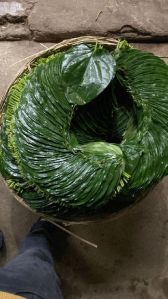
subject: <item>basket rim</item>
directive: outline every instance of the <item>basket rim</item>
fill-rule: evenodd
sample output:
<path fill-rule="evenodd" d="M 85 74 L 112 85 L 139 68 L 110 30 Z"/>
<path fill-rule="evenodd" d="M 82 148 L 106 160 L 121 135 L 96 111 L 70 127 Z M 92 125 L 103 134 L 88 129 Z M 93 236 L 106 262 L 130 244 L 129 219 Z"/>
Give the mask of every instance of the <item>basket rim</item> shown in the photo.
<path fill-rule="evenodd" d="M 57 43 L 46 49 L 27 57 L 27 59 L 30 58 L 20 69 L 18 73 L 17 73 L 15 77 L 9 85 L 4 94 L 0 100 L 0 127 L 2 123 L 3 113 L 3 109 L 5 105 L 7 97 L 6 96 L 13 85 L 20 76 L 26 71 L 31 71 L 31 67 L 39 58 L 46 57 L 74 45 L 85 43 L 94 43 L 98 42 L 105 46 L 111 47 L 115 47 L 120 40 L 110 37 L 98 36 L 81 36 L 81 37 L 66 39 L 61 42 Z M 15 190 L 10 189 L 5 180 L 1 175 L 3 181 L 7 188 L 16 200 L 23 206 L 35 214 L 41 216 L 47 220 L 47 219 L 55 222 L 62 223 L 65 225 L 86 224 L 93 223 L 97 223 L 109 221 L 117 219 L 123 215 L 124 215 L 138 203 L 142 197 L 137 199 L 136 201 L 132 203 L 128 206 L 116 212 L 111 213 L 107 214 L 90 217 L 86 220 L 82 219 L 76 220 L 69 220 L 52 217 L 42 213 L 40 213 L 34 209 L 33 209 L 19 196 L 13 191 Z"/>
<path fill-rule="evenodd" d="M 91 217 L 85 220 L 82 217 L 77 220 L 71 220 L 58 218 L 47 215 L 43 213 L 41 213 L 32 208 L 19 196 L 8 186 L 5 179 L 4 179 L 2 175 L 1 178 L 4 184 L 7 188 L 12 196 L 24 207 L 34 214 L 44 219 L 58 223 L 60 223 L 66 226 L 75 225 L 85 225 L 93 223 L 102 223 L 113 221 L 118 219 L 126 214 L 130 211 L 134 209 L 146 196 L 148 194 L 149 190 L 142 196 L 137 198 L 136 201 L 135 201 L 128 206 L 122 209 L 117 212 L 106 214 L 105 213 L 101 215 Z M 154 187 L 150 189 L 150 190 L 154 188 Z"/>

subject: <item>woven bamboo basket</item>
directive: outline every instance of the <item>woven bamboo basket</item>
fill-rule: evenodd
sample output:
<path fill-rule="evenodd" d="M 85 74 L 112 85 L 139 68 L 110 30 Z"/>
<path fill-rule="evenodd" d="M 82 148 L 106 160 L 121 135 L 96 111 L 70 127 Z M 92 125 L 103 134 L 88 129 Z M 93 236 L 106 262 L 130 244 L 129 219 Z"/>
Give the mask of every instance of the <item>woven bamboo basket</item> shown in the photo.
<path fill-rule="evenodd" d="M 70 47 L 77 44 L 86 43 L 94 43 L 98 42 L 108 49 L 112 50 L 117 46 L 118 40 L 111 38 L 95 36 L 81 36 L 83 37 L 68 39 L 56 44 L 49 48 L 26 58 L 30 58 L 29 62 L 24 65 L 15 78 L 9 86 L 5 93 L 0 102 L 0 127 L 2 123 L 3 110 L 6 100 L 6 96 L 9 90 L 19 77 L 26 71 L 31 71 L 33 65 L 39 58 L 46 57 L 57 52 L 64 51 Z M 85 219 L 81 218 L 76 220 L 72 219 L 73 220 L 59 219 L 53 218 L 46 215 L 37 213 L 37 212 L 28 206 L 22 198 L 18 196 L 15 192 L 10 189 L 15 199 L 19 202 L 25 207 L 34 213 L 38 214 L 38 215 L 43 217 L 43 218 L 55 223 L 61 223 L 65 225 L 83 224 L 87 224 L 93 222 L 107 221 L 112 220 L 118 218 L 124 214 L 128 213 L 128 211 L 136 205 L 141 199 L 145 197 L 148 191 L 144 193 L 137 197 L 135 201 L 128 206 L 116 212 L 110 213 L 105 213 L 97 216 L 89 217 Z M 2 178 L 6 185 L 9 190 L 6 181 Z"/>

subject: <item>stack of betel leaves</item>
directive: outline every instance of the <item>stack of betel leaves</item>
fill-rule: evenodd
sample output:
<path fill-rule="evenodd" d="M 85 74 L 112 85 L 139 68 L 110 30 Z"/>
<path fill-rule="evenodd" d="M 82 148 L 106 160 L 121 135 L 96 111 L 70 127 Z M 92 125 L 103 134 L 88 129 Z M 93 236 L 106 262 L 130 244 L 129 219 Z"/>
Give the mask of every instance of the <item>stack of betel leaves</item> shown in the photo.
<path fill-rule="evenodd" d="M 9 89 L 6 97 L 2 115 L 0 159 L 0 170 L 9 187 L 19 196 L 23 199 L 28 206 L 37 211 L 61 219 L 73 219 L 90 217 L 117 211 L 129 205 L 135 201 L 168 173 L 168 67 L 164 61 L 150 53 L 144 52 L 133 48 L 126 41 L 118 43 L 113 51 L 98 43 L 91 44 L 83 43 L 72 46 L 67 49 L 36 60 L 30 70 L 25 70 Z"/>

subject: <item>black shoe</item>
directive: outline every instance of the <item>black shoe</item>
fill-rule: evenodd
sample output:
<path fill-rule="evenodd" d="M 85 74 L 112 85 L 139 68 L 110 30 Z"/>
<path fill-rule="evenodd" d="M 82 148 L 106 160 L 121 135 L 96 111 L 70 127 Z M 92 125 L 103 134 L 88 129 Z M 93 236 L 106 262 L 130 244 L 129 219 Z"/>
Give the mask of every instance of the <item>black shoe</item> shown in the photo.
<path fill-rule="evenodd" d="M 64 253 L 65 250 L 68 246 L 68 240 L 69 234 L 59 228 L 55 225 L 45 220 L 46 219 L 39 218 L 39 220 L 35 223 L 33 225 L 30 231 L 31 233 L 36 234 L 44 234 L 48 240 L 53 254 L 54 256 L 56 252 L 56 257 L 61 257 Z M 62 227 L 64 227 L 63 224 Z"/>
<path fill-rule="evenodd" d="M 57 238 L 59 239 L 63 237 L 67 237 L 68 235 L 68 234 L 55 225 L 44 219 L 40 218 L 39 219 L 36 223 L 34 223 L 30 231 L 30 232 L 34 234 L 40 233 L 44 233 L 45 235 L 49 240 L 49 241 L 53 241 L 53 237 L 54 235 L 54 239 Z M 64 227 L 63 225 L 60 226 Z"/>
<path fill-rule="evenodd" d="M 3 249 L 4 245 L 4 236 L 1 230 L 0 233 L 0 250 Z"/>
<path fill-rule="evenodd" d="M 58 227 L 51 223 L 47 221 L 42 219 L 43 218 L 39 218 L 33 225 L 30 231 L 32 233 L 43 233 L 47 235 L 58 230 L 60 231 L 60 229 L 58 229 Z"/>

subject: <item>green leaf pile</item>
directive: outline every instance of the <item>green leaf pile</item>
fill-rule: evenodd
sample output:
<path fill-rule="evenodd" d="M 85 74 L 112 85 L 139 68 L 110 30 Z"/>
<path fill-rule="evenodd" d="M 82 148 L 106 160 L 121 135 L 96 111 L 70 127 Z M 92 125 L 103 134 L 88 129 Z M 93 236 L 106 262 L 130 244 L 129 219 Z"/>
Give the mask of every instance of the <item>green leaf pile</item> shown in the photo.
<path fill-rule="evenodd" d="M 72 47 L 64 52 L 60 52 L 38 60 L 33 66 L 31 71 L 26 71 L 15 82 L 8 92 L 5 106 L 3 110 L 3 119 L 1 127 L 0 160 L 0 170 L 8 185 L 32 208 L 39 212 L 59 218 L 75 219 L 119 210 L 135 201 L 137 197 L 168 174 L 168 66 L 159 58 L 150 53 L 140 51 L 131 47 L 125 42 L 119 42 L 115 50 L 111 51 L 98 44 L 80 44 Z"/>

